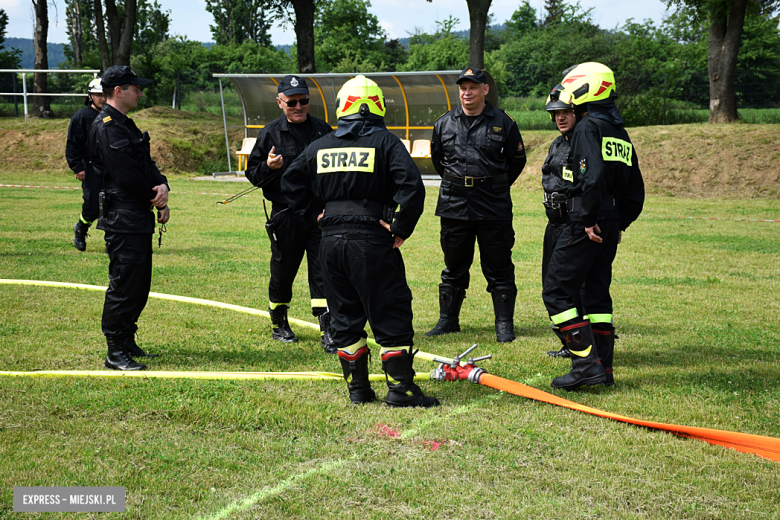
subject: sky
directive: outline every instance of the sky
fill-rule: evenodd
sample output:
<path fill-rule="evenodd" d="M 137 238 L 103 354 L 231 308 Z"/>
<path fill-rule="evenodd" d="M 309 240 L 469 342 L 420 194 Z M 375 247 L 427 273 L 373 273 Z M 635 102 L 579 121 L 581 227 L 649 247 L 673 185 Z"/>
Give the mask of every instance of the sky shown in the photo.
<path fill-rule="evenodd" d="M 406 37 L 418 28 L 430 33 L 436 29 L 436 21 L 446 20 L 450 15 L 461 20 L 455 30 L 469 29 L 467 4 L 465 0 L 434 0 L 430 3 L 423 0 L 373 0 L 370 11 L 376 15 L 390 39 Z M 629 17 L 639 21 L 649 18 L 660 24 L 666 11 L 665 4 L 660 0 L 579 0 L 584 8 L 594 7 L 593 18 L 600 27 L 610 29 L 622 25 Z M 189 40 L 202 41 L 213 41 L 209 27 L 214 18 L 205 9 L 205 0 L 158 0 L 163 9 L 171 12 L 171 35 L 186 36 Z M 7 37 L 33 38 L 34 17 L 31 0 L 0 0 L 0 9 L 4 9 L 9 17 Z M 64 0 L 55 0 L 56 10 L 50 7 L 50 24 L 48 41 L 55 43 L 68 43 L 64 15 L 65 9 Z M 491 10 L 497 23 L 504 23 L 520 5 L 522 0 L 493 0 Z M 277 45 L 292 44 L 296 38 L 292 27 L 275 27 L 271 29 L 272 42 Z M 536 9 L 539 17 L 543 11 L 544 0 L 530 0 L 530 5 Z"/>

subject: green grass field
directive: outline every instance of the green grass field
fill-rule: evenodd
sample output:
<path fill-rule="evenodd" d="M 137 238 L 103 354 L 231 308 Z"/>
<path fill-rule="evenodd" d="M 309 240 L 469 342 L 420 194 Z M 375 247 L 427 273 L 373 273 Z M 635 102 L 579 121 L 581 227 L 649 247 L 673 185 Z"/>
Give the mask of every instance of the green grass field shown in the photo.
<path fill-rule="evenodd" d="M 125 518 L 161 519 L 180 518 L 614 518 L 645 519 L 778 518 L 780 464 L 748 454 L 539 403 L 469 383 L 421 383 L 425 393 L 441 398 L 442 407 L 428 410 L 396 410 L 379 403 L 356 407 L 349 404 L 344 381 L 235 381 L 0 377 L 0 518 L 28 517 L 13 511 L 13 486 L 125 486 L 127 496 Z M 780 201 L 649 197 L 643 215 L 625 234 L 614 268 L 615 319 L 618 335 L 615 358 L 616 387 L 554 393 L 589 406 L 642 419 L 780 437 L 780 263 L 780 224 L 744 219 L 780 219 Z M 495 357 L 480 364 L 491 373 L 549 391 L 551 378 L 567 372 L 568 363 L 546 357 L 545 351 L 558 347 L 540 298 L 541 241 L 545 223 L 539 193 L 515 189 L 516 342 L 496 344 L 490 298 L 478 266 L 472 267 L 472 285 L 462 311 L 460 334 L 428 339 L 423 335 L 438 319 L 437 285 L 442 263 L 434 210 L 437 190 L 428 188 L 424 218 L 403 250 L 414 301 L 417 349 L 450 357 L 474 343 Z M 266 309 L 269 250 L 257 193 L 224 207 L 214 204 L 247 185 L 193 181 L 172 177 L 171 220 L 161 248 L 155 247 L 153 291 Z M 339 371 L 338 359 L 323 354 L 313 330 L 294 326 L 302 341 L 289 347 L 270 341 L 269 320 L 224 310 L 152 298 L 141 318 L 139 344 L 162 357 L 147 362 L 153 371 Z M 99 328 L 103 293 L 68 289 L 0 285 L 0 371 L 101 370 L 106 348 Z M 79 190 L 0 187 L 0 277 L 107 285 L 107 257 L 102 254 L 102 232 L 92 230 L 85 254 L 72 248 L 72 227 L 80 211 Z M 0 172 L 0 183 L 76 187 L 71 175 L 59 172 Z M 304 264 L 296 282 L 292 317 L 310 321 Z M 85 518 L 85 514 L 41 514 L 48 518 Z M 435 368 L 434 363 L 417 360 L 418 373 Z M 371 373 L 382 372 L 375 351 Z M 387 394 L 385 384 L 373 383 L 380 396 Z"/>

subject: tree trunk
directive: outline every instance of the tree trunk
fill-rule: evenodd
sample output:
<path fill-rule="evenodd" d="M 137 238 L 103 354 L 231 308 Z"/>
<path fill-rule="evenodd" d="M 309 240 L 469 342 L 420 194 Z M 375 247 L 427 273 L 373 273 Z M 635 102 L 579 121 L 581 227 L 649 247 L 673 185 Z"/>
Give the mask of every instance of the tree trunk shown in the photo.
<path fill-rule="evenodd" d="M 297 43 L 297 50 L 298 70 L 300 74 L 316 73 L 314 46 L 314 34 L 313 29 L 315 14 L 315 7 L 314 0 L 291 0 L 295 14 L 295 28 Z"/>
<path fill-rule="evenodd" d="M 710 12 L 711 24 L 709 33 L 708 52 L 708 68 L 710 88 L 710 123 L 726 123 L 738 121 L 736 90 L 736 76 L 737 60 L 743 29 L 747 0 L 733 0 L 729 8 L 718 9 L 717 4 L 712 5 Z"/>
<path fill-rule="evenodd" d="M 84 45 L 83 29 L 81 21 L 81 12 L 79 0 L 73 0 L 68 5 L 66 13 L 70 19 L 71 33 L 71 38 L 73 58 L 77 66 L 80 66 L 83 61 L 83 43 Z"/>
<path fill-rule="evenodd" d="M 130 59 L 133 37 L 135 29 L 137 10 L 137 4 L 136 0 L 125 0 L 125 4 L 124 23 L 122 28 L 121 35 L 116 48 L 114 64 L 119 65 L 130 65 Z"/>
<path fill-rule="evenodd" d="M 109 46 L 111 53 L 111 57 L 112 63 L 118 65 L 117 60 L 117 56 L 119 44 L 121 37 L 120 23 L 115 0 L 105 0 L 106 8 L 106 23 L 108 30 L 108 35 Z"/>
<path fill-rule="evenodd" d="M 34 34 L 34 69 L 48 69 L 47 45 L 48 27 L 48 0 L 32 0 L 36 20 Z M 52 117 L 49 98 L 40 96 L 33 96 L 33 110 L 31 115 L 35 117 Z M 47 81 L 48 77 L 46 73 L 35 73 L 33 81 L 33 93 L 48 93 L 48 85 Z"/>
<path fill-rule="evenodd" d="M 94 0 L 94 4 L 96 29 L 102 65 L 104 71 L 113 64 L 107 41 L 103 15 L 103 9 L 101 0 Z"/>
<path fill-rule="evenodd" d="M 488 14 L 492 0 L 468 0 L 470 23 L 469 59 L 468 66 L 480 68 L 484 68 L 484 56 L 485 32 Z"/>

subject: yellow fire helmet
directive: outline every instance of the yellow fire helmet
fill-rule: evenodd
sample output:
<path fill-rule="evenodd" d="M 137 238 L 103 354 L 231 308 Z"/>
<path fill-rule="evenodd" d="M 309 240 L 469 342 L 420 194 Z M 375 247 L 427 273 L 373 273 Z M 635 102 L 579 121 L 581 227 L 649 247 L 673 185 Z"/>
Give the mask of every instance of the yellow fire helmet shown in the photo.
<path fill-rule="evenodd" d="M 384 118 L 386 111 L 385 101 L 382 91 L 376 83 L 362 75 L 359 75 L 354 78 L 346 82 L 342 87 L 337 96 L 337 119 L 351 116 L 355 116 L 363 118 Z"/>
<path fill-rule="evenodd" d="M 562 85 L 567 93 L 571 94 L 573 104 L 576 105 L 609 99 L 614 91 L 616 97 L 614 75 L 611 69 L 602 64 L 593 62 L 579 64 L 568 72 L 562 81 Z"/>
<path fill-rule="evenodd" d="M 572 96 L 567 92 L 561 84 L 557 84 L 552 90 L 546 101 L 545 110 L 549 112 L 550 117 L 553 122 L 555 116 L 554 112 L 558 110 L 574 109 L 574 105 L 572 100 Z"/>
<path fill-rule="evenodd" d="M 103 92 L 101 78 L 94 78 L 89 82 L 88 87 L 88 93 L 93 94 L 102 94 Z"/>

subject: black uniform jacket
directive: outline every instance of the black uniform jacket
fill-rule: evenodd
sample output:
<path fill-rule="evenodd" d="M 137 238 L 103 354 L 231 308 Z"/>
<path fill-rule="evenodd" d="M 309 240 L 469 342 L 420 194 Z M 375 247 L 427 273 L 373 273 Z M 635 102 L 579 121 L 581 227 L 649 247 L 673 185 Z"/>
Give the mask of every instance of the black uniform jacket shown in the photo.
<path fill-rule="evenodd" d="M 619 218 L 621 230 L 625 230 L 641 213 L 644 201 L 644 185 L 639 166 L 636 152 L 624 127 L 586 114 L 575 128 L 571 138 L 571 153 L 575 185 L 574 196 L 581 195 L 581 209 L 570 214 L 570 218 L 582 221 L 586 227 L 593 227 L 599 218 Z M 605 204 L 609 206 L 608 198 L 614 198 L 615 209 L 604 209 Z"/>
<path fill-rule="evenodd" d="M 156 195 L 152 188 L 157 185 L 168 184 L 165 176 L 161 174 L 155 163 L 151 158 L 148 132 L 142 133 L 131 119 L 106 103 L 91 127 L 89 140 L 90 156 L 96 175 L 102 179 L 105 192 L 109 200 L 102 216 L 98 222 L 98 228 L 107 232 L 122 233 L 153 233 L 155 226 L 154 214 L 151 210 L 151 201 Z"/>
<path fill-rule="evenodd" d="M 485 177 L 507 174 L 507 180 L 470 187 L 459 185 L 443 178 L 435 214 L 440 217 L 462 220 L 512 220 L 512 205 L 509 188 L 518 177 L 526 163 L 525 149 L 517 126 L 510 116 L 486 102 L 486 107 L 470 126 L 460 106 L 443 115 L 435 122 L 432 139 L 432 160 L 437 172 L 443 177 L 444 172 L 454 177 Z"/>
<path fill-rule="evenodd" d="M 332 128 L 325 121 L 309 116 L 314 131 L 308 141 L 300 142 L 294 137 L 290 129 L 291 124 L 283 113 L 279 118 L 272 121 L 260 131 L 251 154 L 247 162 L 246 178 L 255 186 L 262 186 L 264 197 L 282 208 L 287 207 L 287 202 L 281 192 L 281 177 L 286 170 L 310 143 L 331 132 Z M 282 167 L 276 170 L 269 168 L 266 161 L 271 148 L 275 147 L 274 153 L 283 157 Z"/>
<path fill-rule="evenodd" d="M 65 155 L 69 167 L 75 174 L 84 171 L 91 174 L 92 168 L 89 161 L 90 153 L 88 143 L 89 131 L 93 122 L 97 117 L 99 112 L 90 105 L 77 111 L 72 117 L 69 126 L 66 144 Z"/>
<path fill-rule="evenodd" d="M 332 133 L 321 138 L 306 149 L 287 170 L 282 179 L 282 191 L 296 214 L 305 221 L 315 223 L 327 201 L 366 201 L 378 203 L 395 210 L 391 230 L 393 234 L 405 239 L 411 235 L 423 211 L 425 192 L 420 173 L 405 147 L 399 138 L 387 131 L 382 123 L 372 123 L 383 128 L 369 135 L 359 136 L 352 133 L 339 137 Z M 330 215 L 326 213 L 320 222 L 324 233 L 347 233 L 351 230 L 370 230 L 387 233 L 375 217 Z M 349 120 L 338 125 L 350 125 Z"/>
<path fill-rule="evenodd" d="M 573 180 L 573 173 L 570 155 L 570 144 L 571 134 L 558 136 L 549 147 L 548 155 L 546 158 L 542 167 L 542 185 L 545 192 L 549 194 L 556 193 L 562 194 L 566 196 L 571 192 L 574 187 Z"/>

